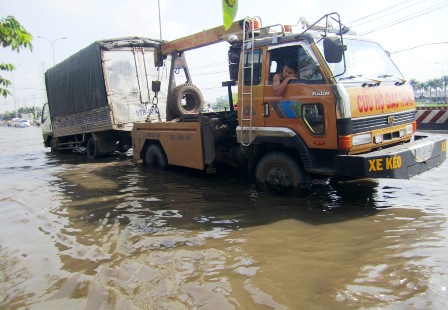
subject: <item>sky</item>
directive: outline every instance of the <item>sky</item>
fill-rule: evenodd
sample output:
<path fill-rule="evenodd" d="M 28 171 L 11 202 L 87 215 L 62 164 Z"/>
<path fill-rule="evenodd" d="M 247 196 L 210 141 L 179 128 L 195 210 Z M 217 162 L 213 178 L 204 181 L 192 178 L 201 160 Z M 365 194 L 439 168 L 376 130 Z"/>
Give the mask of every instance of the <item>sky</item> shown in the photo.
<path fill-rule="evenodd" d="M 6 48 L 0 48 L 0 62 L 11 63 L 18 68 L 12 73 L 4 71 L 0 74 L 14 83 L 9 89 L 15 95 L 0 99 L 0 113 L 24 106 L 35 106 L 40 109 L 47 99 L 44 82 L 44 72 L 53 65 L 53 51 L 56 64 L 97 40 L 133 36 L 139 36 L 160 39 L 159 18 L 159 3 L 163 40 L 171 40 L 223 24 L 221 0 L 69 0 L 0 0 L 0 18 L 13 15 L 33 37 L 33 51 L 23 50 L 18 53 Z M 270 0 L 240 0 L 236 20 L 256 16 L 260 17 L 264 26 L 278 24 L 296 24 L 301 16 L 310 21 L 316 21 L 326 13 L 339 12 L 342 22 L 363 37 L 375 40 L 391 53 L 391 57 L 406 79 L 428 80 L 448 75 L 448 27 L 442 27 L 448 15 L 448 1 L 444 0 L 346 0 L 342 1 L 326 0 Z M 205 101 L 211 101 L 227 93 L 221 82 L 229 79 L 227 67 L 227 43 L 221 43 L 213 46 L 188 52 L 187 59 L 194 84 L 202 90 Z"/>

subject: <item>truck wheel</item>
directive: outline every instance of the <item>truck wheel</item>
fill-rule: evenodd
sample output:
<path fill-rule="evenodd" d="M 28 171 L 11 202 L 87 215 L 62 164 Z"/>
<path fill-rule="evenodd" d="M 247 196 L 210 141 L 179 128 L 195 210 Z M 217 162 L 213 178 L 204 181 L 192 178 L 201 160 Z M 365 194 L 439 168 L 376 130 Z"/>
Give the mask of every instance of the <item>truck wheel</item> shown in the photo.
<path fill-rule="evenodd" d="M 49 137 L 48 139 L 49 141 L 48 145 L 49 144 L 51 148 L 51 152 L 58 152 L 57 139 L 58 138 L 53 138 Z"/>
<path fill-rule="evenodd" d="M 256 175 L 256 182 L 259 189 L 276 195 L 287 196 L 291 196 L 296 195 L 301 196 L 305 196 L 308 192 L 311 185 L 311 181 L 309 176 L 292 157 L 284 153 L 278 152 L 272 152 L 263 156 L 257 165 L 255 173 Z"/>
<path fill-rule="evenodd" d="M 168 106 L 173 117 L 176 118 L 180 117 L 185 114 L 192 114 L 201 112 L 203 107 L 203 98 L 200 90 L 194 85 L 189 83 L 185 83 L 178 86 L 173 90 L 170 96 L 170 100 L 168 102 Z"/>
<path fill-rule="evenodd" d="M 90 137 L 87 144 L 86 151 L 87 157 L 90 159 L 94 159 L 99 157 L 100 155 L 99 148 L 98 150 L 98 145 L 94 137 Z"/>
<path fill-rule="evenodd" d="M 145 155 L 145 159 L 144 164 L 148 167 L 156 169 L 166 170 L 168 167 L 168 163 L 167 158 L 163 150 L 160 146 L 155 144 L 151 144 L 147 149 Z"/>

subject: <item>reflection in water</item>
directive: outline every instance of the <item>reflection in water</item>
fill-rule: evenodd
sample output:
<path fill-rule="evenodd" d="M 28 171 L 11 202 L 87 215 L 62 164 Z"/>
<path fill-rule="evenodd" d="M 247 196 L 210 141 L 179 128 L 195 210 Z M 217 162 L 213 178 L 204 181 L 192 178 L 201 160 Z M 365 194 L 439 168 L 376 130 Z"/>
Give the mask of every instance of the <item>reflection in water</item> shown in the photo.
<path fill-rule="evenodd" d="M 245 176 L 233 171 L 211 176 L 188 170 L 179 169 L 163 172 L 154 172 L 133 163 L 129 157 L 123 155 L 92 162 L 77 154 L 56 155 L 48 153 L 39 145 L 22 151 L 19 161 L 0 157 L 1 186 L 7 190 L 0 197 L 2 216 L 0 228 L 0 285 L 1 291 L 0 308 L 129 309 L 133 308 L 152 309 L 271 309 L 424 308 L 441 309 L 447 307 L 446 278 L 448 264 L 444 254 L 447 247 L 447 211 L 442 207 L 446 195 L 442 189 L 432 186 L 428 181 L 446 184 L 441 175 L 447 170 L 446 165 L 432 173 L 407 181 L 388 180 L 380 181 L 315 180 L 310 197 L 293 199 L 273 197 L 256 192 Z"/>

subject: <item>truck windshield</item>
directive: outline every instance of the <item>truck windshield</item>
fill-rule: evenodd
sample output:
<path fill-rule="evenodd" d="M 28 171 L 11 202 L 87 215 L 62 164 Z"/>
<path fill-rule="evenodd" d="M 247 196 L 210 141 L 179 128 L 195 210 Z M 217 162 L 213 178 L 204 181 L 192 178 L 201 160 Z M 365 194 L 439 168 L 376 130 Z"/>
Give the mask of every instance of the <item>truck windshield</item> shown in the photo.
<path fill-rule="evenodd" d="M 381 46 L 374 42 L 348 38 L 344 38 L 344 43 L 347 47 L 345 53 L 346 67 L 346 71 L 344 74 L 340 75 L 344 70 L 344 64 L 342 60 L 340 63 L 328 63 L 330 69 L 337 80 L 341 82 L 354 79 L 369 79 L 388 78 L 403 79 L 403 76 L 388 55 Z M 323 54 L 323 44 L 321 39 L 318 45 Z"/>

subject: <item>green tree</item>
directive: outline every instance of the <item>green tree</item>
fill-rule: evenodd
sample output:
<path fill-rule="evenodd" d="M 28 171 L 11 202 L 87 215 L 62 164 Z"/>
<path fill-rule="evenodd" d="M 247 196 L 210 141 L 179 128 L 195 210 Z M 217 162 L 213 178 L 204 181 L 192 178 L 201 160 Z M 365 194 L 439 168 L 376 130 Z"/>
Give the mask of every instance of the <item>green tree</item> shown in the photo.
<path fill-rule="evenodd" d="M 437 86 L 438 84 L 437 79 L 430 79 L 432 80 L 428 80 L 427 83 L 429 90 L 430 100 L 432 103 L 432 89 L 437 90 Z"/>
<path fill-rule="evenodd" d="M 448 76 L 444 76 L 442 77 L 443 89 L 443 95 L 445 103 L 447 102 L 446 93 L 447 86 L 448 82 Z"/>
<path fill-rule="evenodd" d="M 428 87 L 429 87 L 427 82 L 421 82 L 420 85 L 421 93 L 423 94 L 427 91 Z"/>
<path fill-rule="evenodd" d="M 419 82 L 415 79 L 411 79 L 409 82 L 409 83 L 411 86 L 415 94 L 416 93 L 417 93 L 418 88 L 419 84 Z"/>
<path fill-rule="evenodd" d="M 28 49 L 32 52 L 32 35 L 12 16 L 8 16 L 8 17 L 0 19 L 0 43 L 3 48 L 10 47 L 14 51 L 20 52 L 21 49 Z M 6 97 L 12 94 L 8 91 L 7 87 L 11 85 L 11 82 L 0 75 L 0 92 L 2 96 Z M 15 69 L 15 65 L 11 64 L 0 62 L 0 71 L 11 71 Z"/>
<path fill-rule="evenodd" d="M 436 84 L 436 97 L 437 101 L 441 101 L 440 99 L 442 96 L 443 83 L 443 79 L 441 78 L 439 78 L 435 80 Z M 439 91 L 440 88 L 440 93 Z"/>

